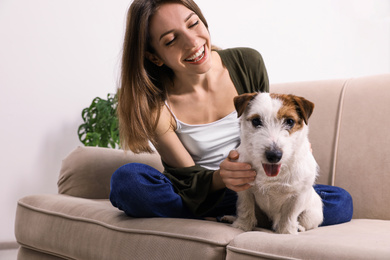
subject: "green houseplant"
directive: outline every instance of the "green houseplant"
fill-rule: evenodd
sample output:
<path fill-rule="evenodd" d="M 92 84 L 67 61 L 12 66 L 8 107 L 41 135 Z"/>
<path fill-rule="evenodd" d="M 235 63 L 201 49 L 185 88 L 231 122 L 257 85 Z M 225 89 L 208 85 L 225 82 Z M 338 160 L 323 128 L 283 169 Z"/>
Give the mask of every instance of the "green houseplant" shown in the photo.
<path fill-rule="evenodd" d="M 79 140 L 86 146 L 90 146 L 107 147 L 115 148 L 119 147 L 119 137 L 118 120 L 116 112 L 117 108 L 117 95 L 109 93 L 106 100 L 99 97 L 94 98 L 90 106 L 82 110 L 82 118 L 84 123 L 79 126 L 78 131 Z"/>

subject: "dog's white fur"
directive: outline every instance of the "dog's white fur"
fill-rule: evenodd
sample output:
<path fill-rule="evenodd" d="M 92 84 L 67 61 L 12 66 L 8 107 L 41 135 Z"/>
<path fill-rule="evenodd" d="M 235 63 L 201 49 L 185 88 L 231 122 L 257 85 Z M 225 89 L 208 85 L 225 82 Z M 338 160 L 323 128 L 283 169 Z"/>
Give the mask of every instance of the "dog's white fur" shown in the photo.
<path fill-rule="evenodd" d="M 246 231 L 253 230 L 257 223 L 255 212 L 255 202 L 273 223 L 273 228 L 277 233 L 290 234 L 295 234 L 299 231 L 304 231 L 318 227 L 323 222 L 322 200 L 313 188 L 318 171 L 318 166 L 312 154 L 308 136 L 308 130 L 307 121 L 313 110 L 314 104 L 304 98 L 291 95 L 283 95 L 263 93 L 253 93 L 239 96 L 235 98 L 235 105 L 240 117 L 241 137 L 241 144 L 237 150 L 239 154 L 239 161 L 250 163 L 257 173 L 253 186 L 247 190 L 238 193 L 237 212 L 237 217 L 232 226 Z M 266 155 L 266 151 L 279 151 L 282 155 L 280 161 L 271 164 L 281 164 L 280 170 L 277 176 L 267 176 L 263 164 L 270 164 L 269 160 Z M 279 160 L 274 158 L 270 160 Z"/>

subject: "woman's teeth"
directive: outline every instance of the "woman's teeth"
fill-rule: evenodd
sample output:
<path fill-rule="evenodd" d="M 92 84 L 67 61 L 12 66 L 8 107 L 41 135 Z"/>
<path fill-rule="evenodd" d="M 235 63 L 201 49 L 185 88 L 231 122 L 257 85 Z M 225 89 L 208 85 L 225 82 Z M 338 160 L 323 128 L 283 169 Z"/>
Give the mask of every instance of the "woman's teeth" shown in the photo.
<path fill-rule="evenodd" d="M 204 57 L 204 46 L 201 47 L 203 48 L 201 48 L 192 56 L 184 60 L 188 61 L 195 62 L 196 62 L 200 60 Z"/>

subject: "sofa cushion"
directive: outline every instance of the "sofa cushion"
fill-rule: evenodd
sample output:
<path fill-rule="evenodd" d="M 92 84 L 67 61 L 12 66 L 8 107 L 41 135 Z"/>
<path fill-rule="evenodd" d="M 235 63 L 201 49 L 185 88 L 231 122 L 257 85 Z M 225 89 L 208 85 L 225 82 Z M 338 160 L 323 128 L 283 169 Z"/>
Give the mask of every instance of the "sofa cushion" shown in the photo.
<path fill-rule="evenodd" d="M 351 79 L 347 84 L 341 108 L 341 118 L 340 131 L 338 146 L 335 180 L 335 185 L 342 187 L 349 191 L 353 198 L 354 202 L 354 218 L 386 219 L 390 221 L 390 209 L 389 205 L 390 197 L 390 136 L 388 115 L 390 115 L 390 74 L 382 75 Z"/>
<path fill-rule="evenodd" d="M 243 232 L 225 224 L 210 221 L 186 219 L 152 218 L 131 218 L 112 206 L 108 200 L 97 200 L 78 198 L 65 195 L 52 195 L 35 195 L 22 198 L 18 203 L 16 218 L 15 234 L 18 242 L 24 247 L 63 258 L 90 260 L 107 259 L 218 259 L 224 259 L 226 254 L 226 246 L 234 237 Z"/>
<path fill-rule="evenodd" d="M 156 153 L 152 154 L 135 154 L 130 151 L 125 152 L 122 150 L 93 147 L 78 147 L 73 151 L 63 160 L 58 183 L 58 189 L 59 193 L 83 198 L 98 199 L 108 199 L 110 191 L 110 182 L 111 176 L 117 168 L 125 164 L 133 162 L 145 163 L 161 171 L 163 170 L 160 156 Z"/>
<path fill-rule="evenodd" d="M 241 259 L 239 260 L 260 259 L 345 259 L 357 260 L 376 259 L 388 259 L 390 255 L 390 248 L 389 244 L 390 238 L 390 221 L 376 220 L 358 219 L 345 224 L 322 227 L 295 235 L 287 235 L 277 234 L 264 230 L 260 231 L 248 232 L 239 235 L 227 246 L 227 259 Z"/>

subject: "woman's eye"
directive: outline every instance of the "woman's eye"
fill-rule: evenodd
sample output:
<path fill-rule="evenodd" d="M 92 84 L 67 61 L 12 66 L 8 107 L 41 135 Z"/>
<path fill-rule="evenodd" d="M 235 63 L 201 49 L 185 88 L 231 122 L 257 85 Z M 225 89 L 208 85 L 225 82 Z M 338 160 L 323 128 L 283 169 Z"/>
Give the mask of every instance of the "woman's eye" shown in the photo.
<path fill-rule="evenodd" d="M 254 118 L 253 120 L 252 118 L 252 122 L 251 120 L 253 126 L 255 127 L 259 127 L 263 126 L 263 123 L 261 119 L 259 118 Z"/>
<path fill-rule="evenodd" d="M 169 46 L 174 42 L 175 38 L 173 38 L 173 39 L 169 41 L 166 43 L 164 44 L 167 46 Z"/>
<path fill-rule="evenodd" d="M 195 27 L 195 26 L 199 24 L 199 23 L 198 19 L 197 21 L 189 26 L 189 28 Z"/>
<path fill-rule="evenodd" d="M 295 120 L 289 118 L 285 120 L 285 124 L 291 129 L 295 124 Z"/>

